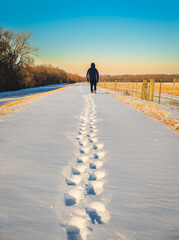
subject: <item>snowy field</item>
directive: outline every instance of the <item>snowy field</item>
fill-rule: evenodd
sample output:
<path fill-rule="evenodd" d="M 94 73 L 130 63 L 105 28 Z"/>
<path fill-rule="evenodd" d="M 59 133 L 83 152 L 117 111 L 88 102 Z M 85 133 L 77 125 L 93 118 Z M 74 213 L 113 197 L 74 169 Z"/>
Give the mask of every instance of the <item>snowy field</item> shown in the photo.
<path fill-rule="evenodd" d="M 69 85 L 70 84 L 65 83 L 64 84 L 60 84 L 48 85 L 40 87 L 32 88 L 28 88 L 15 91 L 1 92 L 0 93 L 0 107 L 3 104 L 19 99 L 23 97 L 29 96 L 35 94 L 42 93 L 40 92 L 45 92 L 53 90 Z"/>
<path fill-rule="evenodd" d="M 62 91 L 46 95 L 32 102 L 26 107 L 13 113 L 0 118 L 0 159 L 1 163 L 0 174 L 0 240 L 67 240 L 179 240 L 179 164 L 178 135 L 169 127 L 139 113 L 129 105 L 122 103 L 102 90 L 99 90 L 97 95 L 90 95 L 89 85 L 77 84 Z"/>

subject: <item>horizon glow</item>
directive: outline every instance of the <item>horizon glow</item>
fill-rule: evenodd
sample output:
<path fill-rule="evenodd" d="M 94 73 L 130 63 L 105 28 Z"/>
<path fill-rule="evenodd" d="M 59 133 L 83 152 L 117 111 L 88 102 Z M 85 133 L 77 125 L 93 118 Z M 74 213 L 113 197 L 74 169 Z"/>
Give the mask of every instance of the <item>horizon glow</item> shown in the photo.
<path fill-rule="evenodd" d="M 0 23 L 5 29 L 24 30 L 28 30 L 33 32 L 34 38 L 33 44 L 39 46 L 40 50 L 39 57 L 35 59 L 37 64 L 50 64 L 58 67 L 68 72 L 79 74 L 84 76 L 91 63 L 95 62 L 96 66 L 101 74 L 109 74 L 113 75 L 122 74 L 143 74 L 147 73 L 154 74 L 160 73 L 169 74 L 179 74 L 179 68 L 179 2 L 174 0 L 169 1 L 143 1 L 137 0 L 135 1 L 129 0 L 124 3 L 123 1 L 114 1 L 106 2 L 98 0 L 94 3 L 90 1 L 83 1 L 79 0 L 75 2 L 71 0 L 67 2 L 60 0 L 51 1 L 43 0 L 29 2 L 20 0 L 14 1 L 8 0 L 2 3 L 4 9 L 8 6 L 8 14 L 4 11 L 0 17 Z"/>

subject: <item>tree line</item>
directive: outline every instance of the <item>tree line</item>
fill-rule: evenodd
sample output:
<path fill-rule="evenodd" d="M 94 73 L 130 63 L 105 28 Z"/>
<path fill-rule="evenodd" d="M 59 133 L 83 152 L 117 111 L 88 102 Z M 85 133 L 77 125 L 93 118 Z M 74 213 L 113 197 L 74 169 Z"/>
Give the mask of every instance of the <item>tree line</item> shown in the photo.
<path fill-rule="evenodd" d="M 79 81 L 84 81 L 84 79 L 78 75 L 68 73 L 63 70 L 53 66 L 49 65 L 42 65 L 36 66 L 34 63 L 34 57 L 38 55 L 39 49 L 32 45 L 31 39 L 32 35 L 31 32 L 27 32 L 21 31 L 16 33 L 12 30 L 5 30 L 0 26 L 0 91 L 9 91 L 16 90 L 24 88 L 42 86 L 51 84 L 66 83 L 73 83 Z"/>

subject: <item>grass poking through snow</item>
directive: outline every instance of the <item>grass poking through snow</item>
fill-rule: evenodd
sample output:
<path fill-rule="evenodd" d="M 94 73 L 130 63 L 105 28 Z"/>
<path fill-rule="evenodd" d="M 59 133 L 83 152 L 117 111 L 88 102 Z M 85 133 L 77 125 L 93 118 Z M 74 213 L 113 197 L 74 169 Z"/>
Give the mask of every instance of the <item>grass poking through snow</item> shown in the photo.
<path fill-rule="evenodd" d="M 179 119 L 174 119 L 176 118 L 172 117 L 170 112 L 166 110 L 163 109 L 153 102 L 149 102 L 143 101 L 137 98 L 126 96 L 116 96 L 115 94 L 109 93 L 119 100 L 121 102 L 128 104 L 136 109 L 137 109 L 138 112 L 142 112 L 145 115 L 153 118 L 165 124 L 170 127 L 172 127 L 178 134 L 179 132 Z"/>

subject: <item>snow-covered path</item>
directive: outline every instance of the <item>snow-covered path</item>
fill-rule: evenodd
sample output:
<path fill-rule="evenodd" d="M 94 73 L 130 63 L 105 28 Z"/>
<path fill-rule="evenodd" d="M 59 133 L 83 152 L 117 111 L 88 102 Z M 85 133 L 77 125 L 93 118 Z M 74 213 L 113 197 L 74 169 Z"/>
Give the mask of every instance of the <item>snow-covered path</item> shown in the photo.
<path fill-rule="evenodd" d="M 89 95 L 89 85 L 78 84 L 62 91 L 43 96 L 35 101 L 31 102 L 29 106 L 0 119 L 0 160 L 1 164 L 0 173 L 0 240 L 30 240 L 34 239 L 41 240 L 54 240 L 58 239 L 78 240 L 83 239 L 94 240 L 118 240 L 149 240 L 153 239 L 160 240 L 179 240 L 179 194 L 178 190 L 179 176 L 179 164 L 178 135 L 166 126 L 140 114 L 136 110 L 125 104 L 119 102 L 110 95 L 101 90 L 95 95 Z"/>

